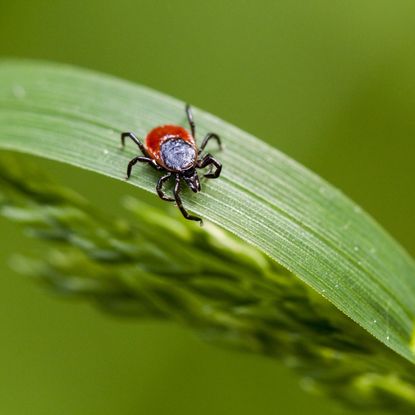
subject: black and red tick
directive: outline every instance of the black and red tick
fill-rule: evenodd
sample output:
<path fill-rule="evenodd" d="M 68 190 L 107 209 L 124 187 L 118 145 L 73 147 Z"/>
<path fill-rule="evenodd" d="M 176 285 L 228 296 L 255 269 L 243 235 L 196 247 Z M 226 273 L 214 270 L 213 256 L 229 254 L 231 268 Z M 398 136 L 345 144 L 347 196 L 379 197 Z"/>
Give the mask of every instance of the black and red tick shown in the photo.
<path fill-rule="evenodd" d="M 156 127 L 147 134 L 144 145 L 132 132 L 125 132 L 121 134 L 121 144 L 125 146 L 125 138 L 131 138 L 138 146 L 144 156 L 137 156 L 128 163 L 126 180 L 130 177 L 132 168 L 137 162 L 149 163 L 155 169 L 166 173 L 157 182 L 156 189 L 160 198 L 166 201 L 175 202 L 183 215 L 187 219 L 202 222 L 201 218 L 189 214 L 183 206 L 180 196 L 181 189 L 180 185 L 182 180 L 188 185 L 193 192 L 199 192 L 201 188 L 200 181 L 196 169 L 204 168 L 210 165 L 210 170 L 203 176 L 209 179 L 219 178 L 222 167 L 221 163 L 208 154 L 201 158 L 202 152 L 209 141 L 215 138 L 221 150 L 221 142 L 219 136 L 214 133 L 208 133 L 204 138 L 199 149 L 195 140 L 195 125 L 190 106 L 186 105 L 186 113 L 191 132 L 180 126 L 174 125 L 164 125 Z M 163 190 L 163 184 L 171 178 L 175 178 L 175 183 L 173 191 L 174 198 L 167 196 Z"/>

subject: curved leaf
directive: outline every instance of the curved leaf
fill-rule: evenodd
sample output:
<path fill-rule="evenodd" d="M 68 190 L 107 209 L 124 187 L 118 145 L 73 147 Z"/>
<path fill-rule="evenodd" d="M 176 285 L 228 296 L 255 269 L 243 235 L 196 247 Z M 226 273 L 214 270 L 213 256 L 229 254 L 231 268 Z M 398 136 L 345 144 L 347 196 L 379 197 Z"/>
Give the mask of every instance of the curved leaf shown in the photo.
<path fill-rule="evenodd" d="M 415 267 L 413 259 L 372 219 L 339 191 L 294 161 L 252 136 L 200 110 L 194 110 L 198 139 L 209 131 L 220 133 L 226 149 L 218 155 L 224 166 L 220 180 L 203 183 L 204 191 L 197 195 L 186 193 L 183 198 L 185 205 L 198 214 L 216 223 L 257 247 L 306 282 L 373 335 L 410 361 L 415 362 L 415 355 L 410 346 L 415 316 Z M 3 61 L 0 65 L 0 148 L 29 153 L 68 163 L 119 179 L 124 177 L 126 164 L 138 151 L 131 145 L 123 152 L 119 147 L 119 132 L 132 130 L 140 137 L 159 123 L 185 124 L 184 103 L 151 90 L 107 76 L 62 65 L 31 62 Z M 145 165 L 135 169 L 131 184 L 153 192 L 156 174 Z"/>

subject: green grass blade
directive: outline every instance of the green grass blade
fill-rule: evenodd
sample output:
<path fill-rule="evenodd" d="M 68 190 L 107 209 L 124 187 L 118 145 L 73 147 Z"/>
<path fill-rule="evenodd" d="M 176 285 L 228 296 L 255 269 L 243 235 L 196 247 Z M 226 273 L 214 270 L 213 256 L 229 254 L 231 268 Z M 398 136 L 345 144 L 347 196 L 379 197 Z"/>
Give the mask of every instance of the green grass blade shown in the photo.
<path fill-rule="evenodd" d="M 415 317 L 415 263 L 403 249 L 364 212 L 340 192 L 300 165 L 256 138 L 200 110 L 194 110 L 199 139 L 208 131 L 219 132 L 225 144 L 225 151 L 217 155 L 224 165 L 222 179 L 203 183 L 204 191 L 197 195 L 186 193 L 183 198 L 185 205 L 198 214 L 216 223 L 257 247 L 306 282 L 373 335 L 410 361 L 415 362 L 414 352 L 410 347 Z M 184 103 L 157 92 L 103 75 L 70 67 L 43 63 L 4 61 L 0 64 L 0 148 L 33 154 L 71 164 L 119 179 L 124 178 L 127 161 L 137 153 L 131 144 L 124 152 L 119 149 L 119 132 L 131 130 L 140 136 L 159 123 L 185 123 Z M 145 165 L 136 168 L 131 184 L 153 192 L 156 174 Z"/>

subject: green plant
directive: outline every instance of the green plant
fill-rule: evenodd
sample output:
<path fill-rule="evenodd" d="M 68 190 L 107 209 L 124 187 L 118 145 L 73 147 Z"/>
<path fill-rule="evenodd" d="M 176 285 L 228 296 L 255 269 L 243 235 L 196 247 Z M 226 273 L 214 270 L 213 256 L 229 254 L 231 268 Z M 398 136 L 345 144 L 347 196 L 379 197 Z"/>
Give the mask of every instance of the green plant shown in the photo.
<path fill-rule="evenodd" d="M 59 188 L 3 159 L 1 171 L 2 214 L 30 225 L 35 235 L 51 242 L 51 253 L 44 258 L 33 262 L 15 261 L 20 269 L 37 276 L 63 292 L 86 296 L 113 313 L 173 319 L 191 325 L 207 339 L 258 353 L 281 357 L 308 377 L 307 384 L 359 408 L 392 410 L 412 414 L 415 406 L 415 382 L 412 365 L 415 360 L 412 336 L 414 319 L 415 267 L 412 259 L 366 214 L 338 191 L 296 163 L 251 136 L 201 111 L 195 111 L 201 135 L 209 130 L 220 132 L 227 147 L 220 157 L 225 167 L 222 180 L 205 184 L 205 191 L 196 197 L 184 197 L 186 204 L 197 213 L 236 235 L 250 244 L 246 244 L 211 224 L 202 229 L 178 219 L 174 214 L 143 209 L 142 203 L 130 198 L 125 203 L 129 211 L 140 219 L 133 222 L 109 218 L 103 213 L 98 215 L 87 202 Z M 0 64 L 0 148 L 29 153 L 65 162 L 118 178 L 123 178 L 126 162 L 132 155 L 131 148 L 122 153 L 119 148 L 119 131 L 129 129 L 141 135 L 161 121 L 179 123 L 184 121 L 183 104 L 155 92 L 104 76 L 59 65 L 7 61 Z M 144 167 L 131 183 L 153 192 L 156 174 Z M 60 252 L 53 251 L 52 242 L 60 244 Z M 353 319 L 341 313 L 331 303 Z"/>

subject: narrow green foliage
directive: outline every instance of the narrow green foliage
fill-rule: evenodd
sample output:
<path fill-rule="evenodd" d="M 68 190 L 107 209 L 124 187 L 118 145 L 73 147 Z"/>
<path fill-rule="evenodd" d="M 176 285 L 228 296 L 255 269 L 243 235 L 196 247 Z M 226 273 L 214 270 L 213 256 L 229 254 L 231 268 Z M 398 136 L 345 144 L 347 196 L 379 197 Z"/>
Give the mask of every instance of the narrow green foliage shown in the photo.
<path fill-rule="evenodd" d="M 196 197 L 183 196 L 187 207 L 245 240 L 291 271 L 373 335 L 410 361 L 415 362 L 415 355 L 410 345 L 415 321 L 415 264 L 412 258 L 364 212 L 336 189 L 289 158 L 252 136 L 198 109 L 193 112 L 198 125 L 197 135 L 199 140 L 208 130 L 220 133 L 226 149 L 219 155 L 224 167 L 221 179 L 204 183 L 204 191 Z M 59 65 L 29 62 L 3 61 L 0 65 L 0 148 L 29 153 L 57 160 L 120 179 L 124 176 L 127 161 L 138 152 L 131 145 L 123 153 L 119 147 L 119 133 L 124 130 L 132 130 L 142 137 L 153 127 L 161 123 L 185 123 L 183 103 L 154 91 L 96 73 Z M 142 165 L 130 183 L 153 192 L 157 174 Z"/>
<path fill-rule="evenodd" d="M 16 269 L 39 280 L 60 294 L 72 298 L 82 298 L 115 315 L 127 317 L 167 319 L 189 326 L 205 340 L 228 347 L 281 359 L 302 376 L 302 383 L 307 389 L 327 395 L 357 409 L 389 411 L 394 414 L 413 414 L 415 410 L 415 377 L 412 364 L 386 347 L 294 276 L 255 248 L 249 246 L 209 222 L 203 229 L 183 220 L 173 208 L 170 216 L 130 197 L 124 200 L 125 211 L 122 218 L 115 218 L 94 209 L 79 195 L 54 185 L 27 165 L 23 168 L 11 158 L 1 156 L 0 161 L 0 214 L 22 224 L 29 234 L 46 242 L 38 258 L 31 259 L 17 255 L 12 262 Z"/>

